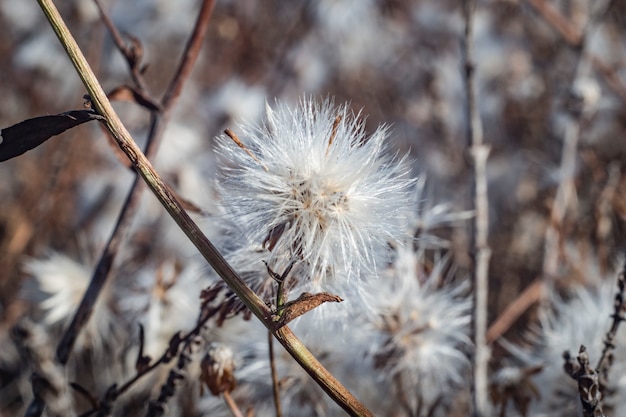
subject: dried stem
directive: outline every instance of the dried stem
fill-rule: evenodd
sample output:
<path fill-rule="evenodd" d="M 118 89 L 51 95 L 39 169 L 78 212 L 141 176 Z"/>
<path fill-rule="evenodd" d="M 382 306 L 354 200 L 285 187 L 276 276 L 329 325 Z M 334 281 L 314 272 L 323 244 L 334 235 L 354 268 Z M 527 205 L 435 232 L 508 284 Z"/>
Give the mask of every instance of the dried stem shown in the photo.
<path fill-rule="evenodd" d="M 584 345 L 581 345 L 576 361 L 567 350 L 563 355 L 565 362 L 564 369 L 577 383 L 583 411 L 583 417 L 606 417 L 602 409 L 602 394 L 600 388 L 598 372 L 590 366 L 589 356 Z"/>
<path fill-rule="evenodd" d="M 236 404 L 229 391 L 226 391 L 222 393 L 224 397 L 224 399 L 226 403 L 234 417 L 243 417 L 242 413 Z"/>
<path fill-rule="evenodd" d="M 36 400 L 32 402 L 26 411 L 26 416 L 38 416 L 43 412 L 44 404 L 49 417 L 75 416 L 74 404 L 65 373 L 62 367 L 54 361 L 54 357 L 46 330 L 26 318 L 13 328 L 12 335 L 21 352 L 26 358 L 34 370 L 31 377 L 33 393 Z"/>
<path fill-rule="evenodd" d="M 251 151 L 239 138 L 232 130 L 227 128 L 224 132 L 237 146 L 243 150 L 256 162 L 263 167 L 263 169 L 267 172 L 269 171 L 268 167 L 261 162 Z"/>
<path fill-rule="evenodd" d="M 326 151 L 326 157 L 335 139 L 337 132 L 338 127 L 342 120 L 343 116 L 341 115 L 337 115 L 333 123 L 331 134 L 328 143 Z"/>
<path fill-rule="evenodd" d="M 135 84 L 142 92 L 147 93 L 149 92 L 142 73 L 142 64 L 141 59 L 143 56 L 143 52 L 139 43 L 136 39 L 132 38 L 130 46 L 125 42 L 121 33 L 119 32 L 99 0 L 94 0 L 99 12 L 102 21 L 109 31 L 114 42 L 119 51 L 123 54 L 129 66 L 131 76 Z"/>
<path fill-rule="evenodd" d="M 546 231 L 543 270 L 544 276 L 549 279 L 554 278 L 558 270 L 562 237 L 560 231 L 560 227 L 575 195 L 575 187 L 574 183 L 576 167 L 577 147 L 584 126 L 593 113 L 595 103 L 588 103 L 584 92 L 576 92 L 576 85 L 590 73 L 590 64 L 587 54 L 588 39 L 592 31 L 596 30 L 612 1 L 610 0 L 593 4 L 594 8 L 583 31 L 581 32 L 577 46 L 577 62 L 570 86 L 570 96 L 577 102 L 570 103 L 569 116 L 566 127 L 561 159 L 560 176 L 560 181 L 551 211 L 549 224 Z"/>
<path fill-rule="evenodd" d="M 583 42 L 584 33 L 579 30 L 550 3 L 545 0 L 526 0 L 544 19 L 548 23 L 557 31 L 570 46 L 580 48 Z M 595 69 L 602 75 L 609 86 L 624 100 L 626 100 L 626 86 L 617 73 L 612 68 L 596 55 L 586 50 L 588 58 Z M 596 14 L 598 20 L 602 18 L 605 13 L 611 6 L 612 0 L 609 1 L 597 8 L 602 12 Z"/>
<path fill-rule="evenodd" d="M 215 0 L 204 0 L 200 10 L 192 33 L 185 47 L 183 55 L 179 65 L 167 90 L 161 101 L 162 105 L 167 113 L 177 100 L 181 93 L 185 82 L 189 77 L 200 52 L 201 47 L 213 9 Z"/>
<path fill-rule="evenodd" d="M 473 159 L 474 182 L 471 192 L 473 198 L 472 204 L 475 214 L 475 220 L 471 228 L 471 247 L 474 266 L 472 272 L 475 298 L 474 307 L 474 341 L 475 345 L 474 368 L 474 385 L 473 400 L 474 412 L 476 416 L 485 417 L 490 415 L 490 404 L 488 398 L 488 364 L 490 356 L 490 349 L 486 342 L 488 303 L 488 272 L 491 250 L 488 244 L 488 205 L 486 163 L 490 150 L 489 146 L 484 145 L 483 132 L 476 96 L 475 75 L 475 65 L 473 61 L 473 14 L 476 4 L 474 0 L 464 0 L 464 12 L 465 28 L 463 40 L 463 44 L 465 55 L 465 84 L 467 100 L 467 116 L 469 125 L 468 134 L 468 148 Z"/>
<path fill-rule="evenodd" d="M 273 336 L 271 332 L 268 332 L 268 344 L 269 350 L 268 355 L 269 355 L 271 375 L 272 379 L 273 395 L 276 411 L 276 417 L 282 417 L 282 410 L 280 400 L 280 383 L 279 383 L 274 352 L 273 341 Z"/>
<path fill-rule="evenodd" d="M 345 411 L 354 416 L 368 416 L 372 415 L 356 398 L 331 375 L 291 331 L 286 325 L 276 329 L 271 318 L 272 313 L 262 300 L 248 287 L 196 225 L 135 143 L 115 112 L 85 58 L 51 0 L 38 0 L 40 5 L 88 91 L 96 111 L 105 118 L 104 124 L 154 194 L 175 221 L 215 270 L 250 310 L 274 335 L 285 348 L 334 401 L 338 403 Z"/>
<path fill-rule="evenodd" d="M 626 261 L 625 259 L 623 269 L 618 278 L 618 291 L 615 297 L 614 306 L 614 313 L 610 316 L 613 320 L 610 330 L 607 332 L 602 353 L 598 361 L 596 368 L 599 374 L 599 382 L 600 390 L 604 392 L 608 385 L 608 374 L 613 361 L 613 353 L 616 347 L 614 341 L 620 324 L 626 320 L 625 314 L 626 312 L 626 300 L 625 296 L 626 284 Z"/>

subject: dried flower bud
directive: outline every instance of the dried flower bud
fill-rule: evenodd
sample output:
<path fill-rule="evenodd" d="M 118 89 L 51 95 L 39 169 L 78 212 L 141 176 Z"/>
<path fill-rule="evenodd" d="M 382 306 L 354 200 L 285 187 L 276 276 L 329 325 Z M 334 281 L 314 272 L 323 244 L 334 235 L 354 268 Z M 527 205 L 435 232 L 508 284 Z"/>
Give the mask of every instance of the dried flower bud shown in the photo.
<path fill-rule="evenodd" d="M 222 344 L 216 343 L 211 343 L 208 347 L 206 353 L 201 362 L 201 381 L 205 383 L 213 395 L 217 396 L 221 393 L 226 392 L 230 392 L 235 388 L 236 384 L 234 373 L 235 364 L 232 350 L 228 347 Z"/>

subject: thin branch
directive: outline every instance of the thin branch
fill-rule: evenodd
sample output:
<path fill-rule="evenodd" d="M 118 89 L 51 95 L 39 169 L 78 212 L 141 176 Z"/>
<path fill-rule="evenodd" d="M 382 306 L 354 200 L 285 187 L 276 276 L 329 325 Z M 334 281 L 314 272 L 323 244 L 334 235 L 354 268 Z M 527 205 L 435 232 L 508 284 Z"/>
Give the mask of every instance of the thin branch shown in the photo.
<path fill-rule="evenodd" d="M 626 319 L 626 261 L 625 259 L 623 268 L 618 278 L 618 290 L 615 297 L 614 306 L 614 313 L 610 316 L 613 320 L 610 330 L 607 332 L 602 353 L 598 361 L 596 368 L 599 374 L 599 384 L 601 392 L 605 392 L 608 385 L 608 376 L 613 360 L 613 353 L 615 350 L 615 338 L 619 327 Z"/>
<path fill-rule="evenodd" d="M 273 343 L 273 336 L 271 332 L 268 332 L 268 345 L 269 351 L 268 351 L 272 381 L 273 393 L 273 397 L 275 405 L 276 413 L 276 417 L 282 417 L 282 411 L 280 399 L 280 384 L 278 379 L 278 375 L 276 366 Z"/>
<path fill-rule="evenodd" d="M 488 397 L 488 364 L 491 353 L 486 341 L 488 305 L 488 273 L 491 250 L 488 243 L 488 235 L 489 231 L 487 183 L 486 165 L 490 150 L 488 146 L 484 145 L 483 130 L 476 95 L 475 66 L 473 54 L 473 15 L 476 5 L 475 0 L 464 0 L 463 7 L 465 26 L 463 41 L 463 48 L 465 55 L 465 85 L 467 101 L 467 117 L 469 125 L 468 134 L 468 148 L 472 157 L 473 167 L 472 208 L 475 213 L 475 220 L 472 226 L 470 235 L 473 264 L 472 275 L 474 286 L 474 342 L 475 346 L 473 382 L 473 399 L 474 415 L 481 417 L 490 416 L 490 405 Z"/>
<path fill-rule="evenodd" d="M 177 100 L 181 92 L 186 81 L 189 77 L 199 54 L 213 9 L 215 0 L 204 0 L 201 6 L 194 28 L 188 41 L 185 47 L 183 55 L 179 65 L 161 101 L 162 105 L 166 112 L 170 109 Z"/>
<path fill-rule="evenodd" d="M 60 340 L 57 350 L 57 357 L 60 363 L 66 364 L 74 344 L 79 334 L 91 315 L 95 304 L 107 280 L 116 256 L 126 236 L 138 207 L 144 186 L 138 175 L 136 177 L 119 214 L 114 228 L 95 269 L 88 288 L 69 326 Z M 214 1 L 208 0 L 203 3 L 202 8 L 182 59 L 180 67 L 189 68 L 193 66 L 198 55 L 199 46 L 204 38 Z M 164 111 L 163 115 L 153 112 L 151 116 L 151 125 L 146 144 L 145 153 L 148 158 L 152 158 L 158 149 L 169 116 L 169 112 L 175 103 L 178 95 L 167 94 L 168 101 L 160 106 Z M 131 61 L 130 55 L 136 57 L 136 52 L 131 52 L 124 43 L 119 33 L 99 2 L 95 0 L 103 20 L 109 29 L 117 46 L 126 57 L 134 80 L 138 87 L 146 94 L 148 93 L 142 75 L 138 69 L 139 61 Z M 181 89 L 189 74 L 189 70 L 176 72 L 170 84 L 170 88 Z"/>
<path fill-rule="evenodd" d="M 256 162 L 263 167 L 263 169 L 267 172 L 269 171 L 268 167 L 259 160 L 252 152 L 239 138 L 232 130 L 227 128 L 224 132 L 237 146 L 243 150 Z"/>
<path fill-rule="evenodd" d="M 111 19 L 99 0 L 93 0 L 97 7 L 102 21 L 109 31 L 114 43 L 118 49 L 124 56 L 127 62 L 134 83 L 141 91 L 147 95 L 149 95 L 149 90 L 142 74 L 142 66 L 143 50 L 139 41 L 135 37 L 128 36 L 131 40 L 130 45 L 125 42 L 123 35 L 119 32 Z"/>
<path fill-rule="evenodd" d="M 97 79 L 57 10 L 51 0 L 37 0 L 72 62 L 76 71 L 87 89 L 96 110 L 106 119 L 105 125 L 160 202 L 176 222 L 215 270 L 258 319 L 274 334 L 277 339 L 314 380 L 323 388 L 325 392 L 347 412 L 354 416 L 373 416 L 332 374 L 330 374 L 286 325 L 276 329 L 271 317 L 272 313 L 262 300 L 248 287 L 196 225 L 137 146 L 113 109 Z"/>
<path fill-rule="evenodd" d="M 543 18 L 547 22 L 557 31 L 570 46 L 580 48 L 583 42 L 584 34 L 579 30 L 551 4 L 545 0 L 526 0 Z M 622 100 L 626 101 L 626 85 L 613 68 L 612 68 L 599 57 L 591 52 L 586 51 L 589 60 L 594 67 L 604 78 L 607 83 L 617 94 Z M 608 1 L 606 6 L 598 8 L 605 13 L 597 13 L 598 19 L 601 19 L 611 6 L 612 1 Z"/>
<path fill-rule="evenodd" d="M 75 313 L 69 326 L 65 331 L 58 344 L 56 353 L 57 359 L 61 364 L 66 364 L 75 343 L 81 331 L 91 316 L 97 300 L 107 281 L 112 265 L 130 227 L 134 213 L 137 211 L 139 201 L 138 194 L 131 191 L 136 188 L 141 179 L 137 176 L 123 206 L 122 210 L 119 215 L 113 232 L 109 239 L 105 248 L 92 275 L 89 285 Z"/>
<path fill-rule="evenodd" d="M 602 408 L 602 394 L 600 387 L 598 372 L 590 366 L 589 356 L 584 345 L 581 345 L 578 356 L 575 361 L 568 350 L 562 355 L 565 361 L 564 368 L 567 374 L 577 381 L 579 394 L 583 411 L 583 417 L 606 417 Z"/>
<path fill-rule="evenodd" d="M 55 361 L 47 331 L 43 328 L 28 319 L 24 319 L 13 328 L 12 335 L 20 350 L 34 370 L 31 379 L 34 397 L 38 400 L 31 403 L 26 412 L 26 416 L 36 416 L 43 412 L 44 404 L 47 411 L 47 415 L 51 417 L 70 416 L 76 416 L 70 388 L 63 368 Z"/>
<path fill-rule="evenodd" d="M 560 258 L 562 239 L 560 228 L 567 211 L 575 196 L 575 176 L 578 151 L 577 146 L 585 125 L 589 120 L 595 110 L 595 99 L 587 97 L 585 91 L 577 91 L 576 86 L 587 77 L 590 70 L 590 63 L 587 51 L 590 34 L 598 27 L 611 4 L 611 0 L 604 0 L 593 5 L 594 9 L 580 35 L 577 52 L 577 61 L 570 85 L 570 94 L 569 115 L 566 125 L 561 160 L 559 179 L 560 179 L 554 202 L 551 209 L 550 220 L 546 231 L 543 270 L 544 276 L 552 280 L 557 274 Z"/>

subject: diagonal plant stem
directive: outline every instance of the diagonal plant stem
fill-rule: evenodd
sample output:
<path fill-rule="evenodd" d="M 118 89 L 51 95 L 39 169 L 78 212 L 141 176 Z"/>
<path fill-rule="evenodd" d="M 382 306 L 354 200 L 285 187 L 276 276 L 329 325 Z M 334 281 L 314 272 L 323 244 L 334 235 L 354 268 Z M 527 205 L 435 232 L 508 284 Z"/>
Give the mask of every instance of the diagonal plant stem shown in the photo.
<path fill-rule="evenodd" d="M 488 305 L 488 273 L 491 251 L 488 241 L 489 226 L 488 211 L 487 179 L 486 166 L 490 150 L 489 146 L 484 144 L 483 131 L 476 95 L 475 66 L 473 52 L 473 16 L 476 5 L 476 0 L 463 0 L 463 11 L 465 24 L 463 40 L 466 98 L 467 96 L 468 141 L 467 145 L 472 158 L 473 180 L 471 189 L 472 207 L 475 212 L 475 218 L 470 230 L 471 246 L 471 256 L 473 263 L 471 274 L 474 287 L 474 341 L 475 345 L 473 379 L 473 399 L 474 415 L 478 417 L 487 417 L 490 413 L 490 405 L 488 397 L 488 365 L 491 352 L 486 340 Z"/>
<path fill-rule="evenodd" d="M 51 0 L 37 0 L 84 84 L 90 96 L 95 110 L 105 118 L 104 124 L 125 154 L 160 202 L 205 258 L 233 291 L 246 305 L 251 311 L 274 335 L 277 339 L 303 368 L 324 390 L 330 397 L 352 416 L 373 416 L 366 408 L 324 368 L 287 326 L 276 328 L 271 318 L 272 313 L 262 300 L 248 287 L 196 225 L 135 143 L 115 112 L 98 81 L 58 11 Z"/>
<path fill-rule="evenodd" d="M 110 237 L 101 255 L 86 292 L 69 326 L 63 335 L 57 349 L 57 358 L 61 364 L 67 363 L 73 346 L 81 331 L 91 315 L 96 302 L 108 279 L 115 258 L 125 238 L 135 216 L 144 187 L 139 175 L 137 175 L 130 189 Z M 189 75 L 198 55 L 208 24 L 215 0 L 204 0 L 193 31 L 187 44 L 178 70 L 175 74 L 162 101 L 162 114 L 152 112 L 150 129 L 144 154 L 151 159 L 157 151 L 172 108 L 176 101 L 185 82 Z M 111 31 L 119 48 L 126 56 L 129 52 L 123 49 L 120 36 L 100 4 L 96 1 L 104 20 Z M 130 69 L 134 81 L 142 93 L 148 95 L 147 88 L 142 76 L 132 65 Z"/>

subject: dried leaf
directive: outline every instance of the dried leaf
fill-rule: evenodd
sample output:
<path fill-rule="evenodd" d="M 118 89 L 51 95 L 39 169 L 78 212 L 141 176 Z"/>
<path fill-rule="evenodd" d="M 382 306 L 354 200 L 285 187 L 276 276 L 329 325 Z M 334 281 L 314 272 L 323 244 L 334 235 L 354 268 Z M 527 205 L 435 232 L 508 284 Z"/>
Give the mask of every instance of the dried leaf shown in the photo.
<path fill-rule="evenodd" d="M 162 110 L 161 106 L 150 97 L 139 90 L 133 87 L 125 85 L 117 87 L 107 94 L 107 97 L 112 101 L 126 101 L 133 102 L 144 107 L 149 111 L 154 112 L 159 112 Z"/>
<path fill-rule="evenodd" d="M 297 299 L 286 303 L 281 309 L 281 313 L 278 317 L 277 323 L 279 328 L 287 324 L 296 318 L 326 302 L 343 302 L 342 298 L 336 295 L 325 292 L 314 294 L 304 292 Z"/>
<path fill-rule="evenodd" d="M 102 116 L 98 115 L 90 110 L 75 110 L 55 115 L 43 116 L 25 120 L 19 123 L 4 129 L 0 130 L 0 162 L 16 157 L 38 146 L 50 138 L 76 126 L 92 120 L 103 120 Z"/>

